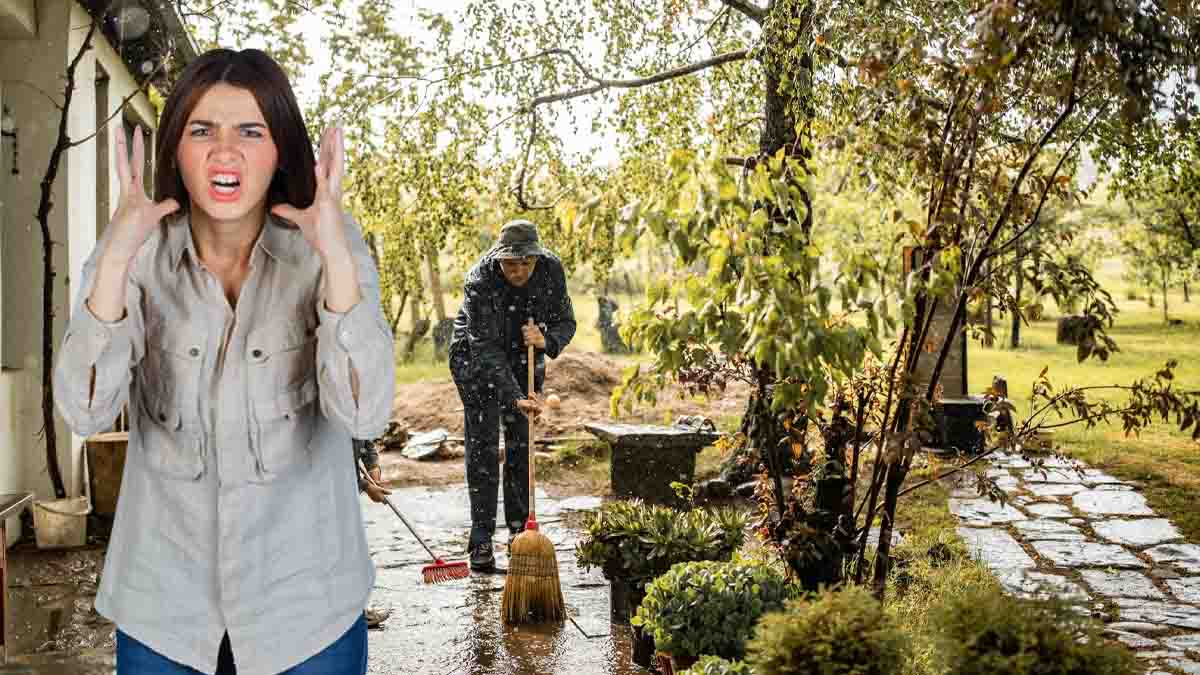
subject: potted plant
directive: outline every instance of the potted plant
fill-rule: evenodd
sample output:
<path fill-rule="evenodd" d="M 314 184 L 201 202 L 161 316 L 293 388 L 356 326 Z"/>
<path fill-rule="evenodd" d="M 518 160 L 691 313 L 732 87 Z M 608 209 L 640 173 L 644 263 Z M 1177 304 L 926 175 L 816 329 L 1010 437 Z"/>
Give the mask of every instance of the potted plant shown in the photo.
<path fill-rule="evenodd" d="M 744 656 L 746 643 L 752 635 L 757 622 L 764 614 L 781 609 L 792 592 L 782 574 L 765 564 L 741 562 L 690 562 L 676 565 L 648 585 L 645 597 L 631 622 L 653 635 L 661 669 L 670 674 L 691 665 L 703 654 L 738 660 Z"/>
<path fill-rule="evenodd" d="M 611 619 L 617 623 L 626 623 L 642 601 L 647 583 L 668 571 L 674 564 L 692 561 L 728 561 L 744 542 L 747 516 L 733 509 L 695 509 L 684 512 L 635 500 L 608 502 L 585 519 L 583 538 L 576 548 L 577 564 L 584 569 L 599 568 L 611 586 Z M 633 661 L 649 669 L 653 653 L 653 638 L 634 627 Z"/>
<path fill-rule="evenodd" d="M 728 561 L 744 541 L 748 519 L 745 514 L 733 509 L 695 509 L 683 512 L 666 507 L 632 500 L 606 503 L 588 516 L 583 525 L 583 537 L 576 549 L 577 564 L 584 569 L 599 568 L 607 580 L 622 582 L 635 591 L 644 590 L 647 583 L 666 572 L 676 563 L 698 561 Z"/>

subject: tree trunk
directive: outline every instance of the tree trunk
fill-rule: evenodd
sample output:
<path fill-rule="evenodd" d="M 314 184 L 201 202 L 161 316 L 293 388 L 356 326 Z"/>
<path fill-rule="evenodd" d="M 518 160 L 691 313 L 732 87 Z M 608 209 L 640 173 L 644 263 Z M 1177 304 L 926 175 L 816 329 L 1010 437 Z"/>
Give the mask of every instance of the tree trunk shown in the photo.
<path fill-rule="evenodd" d="M 1020 347 L 1020 334 L 1022 317 L 1019 307 L 1022 298 L 1024 277 L 1023 272 L 1024 252 L 1022 247 L 1018 244 L 1017 251 L 1017 256 L 1015 268 L 1015 299 L 1017 307 L 1012 310 L 1012 317 L 1010 346 L 1015 349 Z"/>
<path fill-rule="evenodd" d="M 1184 299 L 1183 297 L 1183 303 L 1190 303 L 1190 294 L 1189 283 L 1185 281 L 1182 285 Z"/>
<path fill-rule="evenodd" d="M 395 336 L 401 318 L 408 300 L 408 292 L 404 291 L 400 296 L 400 302 L 395 304 L 395 308 L 393 313 L 391 307 L 392 303 L 390 303 L 386 311 L 389 312 L 387 319 L 392 330 L 393 336 Z"/>
<path fill-rule="evenodd" d="M 989 292 L 985 298 L 985 311 L 984 315 L 985 323 L 985 329 L 983 341 L 984 346 L 990 348 L 995 347 L 995 338 L 994 301 L 992 296 Z M 989 260 L 987 264 L 988 269 L 987 274 L 990 278 L 993 263 Z"/>
<path fill-rule="evenodd" d="M 1167 296 L 1168 288 L 1168 269 L 1165 265 L 1162 269 L 1161 281 L 1162 279 L 1162 302 L 1164 323 L 1169 323 L 1168 308 L 1168 300 Z"/>
<path fill-rule="evenodd" d="M 430 327 L 429 322 L 421 317 L 421 305 L 419 295 L 412 298 L 411 310 L 411 328 L 407 342 L 404 351 L 404 359 L 409 362 L 413 359 L 417 342 L 427 333 Z"/>
<path fill-rule="evenodd" d="M 440 266 L 438 260 L 438 252 L 431 247 L 426 257 L 426 262 L 435 316 L 439 323 L 444 322 L 447 317 L 443 291 L 440 276 Z"/>
<path fill-rule="evenodd" d="M 68 123 L 73 97 L 76 90 L 76 70 L 84 55 L 92 49 L 92 41 L 98 26 L 98 19 L 93 19 L 82 44 L 65 71 L 63 101 L 61 105 L 55 144 L 51 151 L 48 164 L 40 184 L 40 193 L 36 216 L 41 231 L 43 252 L 42 307 L 42 410 L 47 470 L 56 497 L 60 499 L 67 497 L 57 454 L 57 440 L 53 382 L 53 361 L 54 355 L 53 332 L 55 314 L 53 301 L 55 272 L 53 257 L 54 242 L 51 237 L 49 217 L 53 207 L 53 188 L 63 156 L 71 148 L 71 140 L 68 134 Z"/>
<path fill-rule="evenodd" d="M 826 486 L 818 487 L 817 494 L 827 508 L 818 505 L 813 513 L 790 513 L 781 481 L 785 472 L 804 470 L 810 458 L 792 461 L 791 438 L 803 436 L 807 421 L 802 415 L 792 421 L 796 428 L 790 432 L 784 428 L 782 416 L 772 410 L 774 388 L 778 375 L 764 364 L 757 368 L 757 383 L 747 407 L 752 447 L 769 467 L 776 508 L 775 541 L 786 544 L 789 553 L 798 553 L 807 547 L 828 553 L 814 562 L 788 556 L 807 590 L 816 590 L 817 583 L 834 586 L 840 583 L 844 571 L 838 547 L 837 522 L 852 515 L 843 512 L 848 507 L 837 499 L 845 481 L 845 474 L 825 476 Z M 799 0 L 774 0 L 764 23 L 764 44 L 768 46 L 761 57 L 764 71 L 764 122 L 760 133 L 757 160 L 764 160 L 780 152 L 804 165 L 808 163 L 811 131 L 809 124 L 814 114 L 808 92 L 812 90 L 813 66 L 811 54 L 805 52 L 797 59 L 797 52 L 812 40 L 815 3 Z M 768 211 L 772 223 L 788 224 L 800 221 L 801 235 L 772 235 L 761 242 L 762 249 L 769 254 L 775 248 L 805 246 L 812 228 L 811 198 L 802 184 L 803 177 L 792 177 L 803 201 L 803 212 L 773 208 Z"/>

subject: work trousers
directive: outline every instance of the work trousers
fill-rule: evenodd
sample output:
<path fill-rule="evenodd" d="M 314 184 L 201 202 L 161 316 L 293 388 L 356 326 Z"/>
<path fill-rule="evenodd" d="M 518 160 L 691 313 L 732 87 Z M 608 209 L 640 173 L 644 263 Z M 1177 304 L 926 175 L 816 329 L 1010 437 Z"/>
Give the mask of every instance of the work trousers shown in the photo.
<path fill-rule="evenodd" d="M 465 470 L 470 500 L 472 525 L 469 544 L 471 550 L 491 542 L 495 531 L 500 481 L 499 443 L 502 424 L 505 444 L 503 475 L 504 518 L 511 536 L 522 531 L 529 514 L 528 491 L 528 473 L 529 449 L 528 418 L 518 411 L 503 409 L 496 395 L 496 388 L 475 373 L 467 354 L 450 354 L 451 371 L 464 406 Z M 526 355 L 510 357 L 510 364 L 523 392 L 527 394 Z M 543 370 L 539 368 L 535 376 L 535 387 L 540 393 L 544 380 Z"/>

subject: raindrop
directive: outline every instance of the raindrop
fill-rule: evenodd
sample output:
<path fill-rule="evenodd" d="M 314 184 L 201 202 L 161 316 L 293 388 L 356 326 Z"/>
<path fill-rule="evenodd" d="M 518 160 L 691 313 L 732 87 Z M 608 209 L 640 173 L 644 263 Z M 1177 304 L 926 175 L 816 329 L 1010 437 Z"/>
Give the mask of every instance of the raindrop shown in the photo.
<path fill-rule="evenodd" d="M 117 36 L 121 40 L 136 40 L 142 38 L 150 28 L 150 16 L 146 9 L 135 3 L 129 3 L 117 10 L 114 17 Z"/>

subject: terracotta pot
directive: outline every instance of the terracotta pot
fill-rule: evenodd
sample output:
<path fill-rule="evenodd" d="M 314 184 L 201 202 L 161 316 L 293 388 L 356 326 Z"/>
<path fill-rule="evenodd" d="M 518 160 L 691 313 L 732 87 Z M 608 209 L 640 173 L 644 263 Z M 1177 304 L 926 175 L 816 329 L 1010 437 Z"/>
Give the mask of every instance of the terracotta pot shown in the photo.
<path fill-rule="evenodd" d="M 657 670 L 664 675 L 673 675 L 689 668 L 698 661 L 698 657 L 690 656 L 677 656 L 663 652 L 657 652 L 656 657 Z"/>

